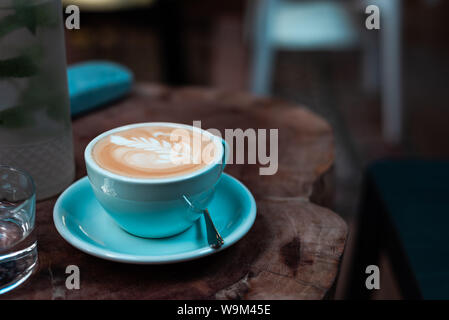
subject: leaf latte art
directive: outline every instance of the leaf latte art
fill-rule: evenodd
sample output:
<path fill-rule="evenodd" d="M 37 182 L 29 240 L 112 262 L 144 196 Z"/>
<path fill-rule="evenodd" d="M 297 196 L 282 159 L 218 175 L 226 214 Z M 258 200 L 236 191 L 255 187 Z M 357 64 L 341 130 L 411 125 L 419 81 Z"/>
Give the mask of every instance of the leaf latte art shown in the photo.
<path fill-rule="evenodd" d="M 97 142 L 94 147 L 92 153 L 93 158 L 100 167 L 119 175 L 136 178 L 160 178 L 180 176 L 202 169 L 216 159 L 218 150 L 217 143 L 209 136 L 200 131 L 196 131 L 186 127 L 171 126 L 167 124 L 167 126 L 141 126 L 111 133 Z"/>

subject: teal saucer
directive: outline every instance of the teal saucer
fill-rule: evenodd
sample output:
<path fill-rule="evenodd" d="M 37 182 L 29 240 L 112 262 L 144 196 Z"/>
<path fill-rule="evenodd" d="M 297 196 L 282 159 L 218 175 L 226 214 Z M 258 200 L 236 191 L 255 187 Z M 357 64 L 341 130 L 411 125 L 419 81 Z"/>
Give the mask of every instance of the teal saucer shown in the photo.
<path fill-rule="evenodd" d="M 105 259 L 124 263 L 145 264 L 159 264 L 172 263 L 196 259 L 223 250 L 240 240 L 250 229 L 255 221 L 256 213 L 256 204 L 254 198 L 248 189 L 241 182 L 224 173 L 217 186 L 215 195 L 208 209 L 217 228 L 224 240 L 224 245 L 218 250 L 210 248 L 207 242 L 205 221 L 203 217 L 196 221 L 194 225 L 186 231 L 173 237 L 158 239 L 139 238 L 128 233 L 119 227 L 109 216 L 95 198 L 87 177 L 81 179 L 70 186 L 58 199 L 54 208 L 53 218 L 56 227 L 61 236 L 75 247 L 86 253 Z"/>

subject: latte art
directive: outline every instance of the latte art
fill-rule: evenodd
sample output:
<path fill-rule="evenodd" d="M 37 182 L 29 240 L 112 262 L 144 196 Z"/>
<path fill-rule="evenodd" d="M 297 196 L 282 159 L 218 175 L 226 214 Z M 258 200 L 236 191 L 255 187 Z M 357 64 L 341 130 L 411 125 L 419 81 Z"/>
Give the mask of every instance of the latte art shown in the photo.
<path fill-rule="evenodd" d="M 110 137 L 110 143 L 124 147 L 115 150 L 117 157 L 122 157 L 124 152 L 127 152 L 130 148 L 145 151 L 151 151 L 151 153 L 146 152 L 133 154 L 128 158 L 124 160 L 133 165 L 145 167 L 150 167 L 157 164 L 180 163 L 182 161 L 193 162 L 190 145 L 184 142 L 179 143 L 171 143 L 166 140 L 158 140 L 154 138 L 156 136 L 166 135 L 159 132 L 155 132 L 153 137 L 146 138 L 147 137 L 132 137 L 130 140 L 121 136 L 112 134 Z"/>
<path fill-rule="evenodd" d="M 92 152 L 93 158 L 99 166 L 107 170 L 120 175 L 137 178 L 161 178 L 179 176 L 194 172 L 201 169 L 216 160 L 218 151 L 217 142 L 209 135 L 201 131 L 193 130 L 187 127 L 168 126 L 152 126 L 148 125 L 115 132 L 105 137 L 96 143 Z"/>

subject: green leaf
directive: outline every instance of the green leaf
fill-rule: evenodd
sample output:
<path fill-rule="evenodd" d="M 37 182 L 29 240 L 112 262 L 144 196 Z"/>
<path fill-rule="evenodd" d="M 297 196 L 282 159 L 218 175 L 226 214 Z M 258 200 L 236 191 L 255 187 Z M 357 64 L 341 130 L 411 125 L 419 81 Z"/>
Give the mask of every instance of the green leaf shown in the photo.
<path fill-rule="evenodd" d="M 58 22 L 58 16 L 59 12 L 56 10 L 56 6 L 51 2 L 45 2 L 40 4 L 36 4 L 30 5 L 28 0 L 15 0 L 14 5 L 17 19 L 22 25 L 29 29 L 31 33 L 36 34 L 36 30 L 38 26 L 56 26 Z"/>
<path fill-rule="evenodd" d="M 30 77 L 36 75 L 39 71 L 39 66 L 41 65 L 41 61 L 43 57 L 43 48 L 39 45 L 35 45 L 27 48 L 17 57 L 4 60 L 0 60 L 0 79 L 9 78 L 17 78 Z"/>
<path fill-rule="evenodd" d="M 19 21 L 15 15 L 11 15 L 4 17 L 0 22 L 0 38 L 9 33 L 15 30 L 20 28 L 22 26 Z"/>
<path fill-rule="evenodd" d="M 0 112 L 0 126 L 9 128 L 24 127 L 32 124 L 34 120 L 33 118 L 33 114 L 29 112 L 28 113 L 25 107 L 17 106 Z"/>
<path fill-rule="evenodd" d="M 7 60 L 0 61 L 0 78 L 13 77 L 19 78 L 28 77 L 32 76 L 38 72 L 38 68 L 35 64 L 32 58 L 29 56 L 24 55 L 16 58 L 7 59 Z"/>
<path fill-rule="evenodd" d="M 16 57 L 11 58 L 4 60 L 0 60 L 0 80 L 11 78 L 19 78 L 30 77 L 30 85 L 21 95 L 20 101 L 18 105 L 9 109 L 0 111 L 0 126 L 5 127 L 22 127 L 32 125 L 34 121 L 36 112 L 40 109 L 45 109 L 50 117 L 56 118 L 64 116 L 61 104 L 62 100 L 58 97 L 58 93 L 53 90 L 42 90 L 42 83 L 47 83 L 39 68 L 42 58 L 42 47 L 38 45 L 26 49 Z M 46 1 L 38 4 L 34 3 L 30 4 L 30 0 L 13 0 L 14 12 L 0 19 L 0 38 L 15 30 L 25 28 L 35 35 L 39 27 L 59 27 L 60 12 L 54 2 L 50 1 Z"/>
<path fill-rule="evenodd" d="M 0 20 L 0 38 L 13 31 L 24 27 L 28 29 L 31 33 L 35 35 L 38 27 L 55 27 L 58 25 L 59 13 L 54 4 L 50 2 L 45 2 L 41 4 L 29 4 L 28 1 L 16 0 L 14 3 L 14 7 L 15 13 L 5 17 Z"/>

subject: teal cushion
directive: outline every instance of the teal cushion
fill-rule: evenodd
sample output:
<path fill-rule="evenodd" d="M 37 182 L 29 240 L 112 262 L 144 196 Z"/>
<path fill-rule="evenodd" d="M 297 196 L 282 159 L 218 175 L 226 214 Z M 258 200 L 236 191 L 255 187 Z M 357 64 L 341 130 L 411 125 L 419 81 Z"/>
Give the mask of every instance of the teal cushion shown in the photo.
<path fill-rule="evenodd" d="M 76 115 L 103 105 L 119 98 L 127 94 L 131 89 L 133 78 L 131 71 L 124 67 L 115 63 L 104 61 L 91 61 L 89 62 L 73 65 L 68 68 L 68 82 L 72 115 Z"/>
<path fill-rule="evenodd" d="M 428 299 L 449 299 L 449 162 L 437 161 L 409 160 L 381 161 L 371 166 L 368 171 L 374 182 L 386 208 L 391 221 L 397 232 L 421 291 L 423 298 Z"/>

